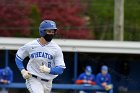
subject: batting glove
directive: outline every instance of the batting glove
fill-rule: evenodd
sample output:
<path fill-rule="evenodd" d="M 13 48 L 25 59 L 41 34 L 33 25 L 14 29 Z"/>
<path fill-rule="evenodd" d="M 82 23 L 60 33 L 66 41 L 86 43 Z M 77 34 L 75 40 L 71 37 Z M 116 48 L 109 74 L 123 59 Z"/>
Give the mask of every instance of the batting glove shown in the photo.
<path fill-rule="evenodd" d="M 50 73 L 50 68 L 49 68 L 44 65 L 43 65 L 39 67 L 40 72 L 43 73 L 47 73 L 45 72 Z"/>
<path fill-rule="evenodd" d="M 112 89 L 113 87 L 111 84 L 109 86 L 108 84 L 105 88 L 106 91 L 107 89 L 107 91 Z"/>
<path fill-rule="evenodd" d="M 21 69 L 21 73 L 24 79 L 28 79 L 32 76 L 31 75 L 27 70 L 23 69 L 22 71 Z"/>

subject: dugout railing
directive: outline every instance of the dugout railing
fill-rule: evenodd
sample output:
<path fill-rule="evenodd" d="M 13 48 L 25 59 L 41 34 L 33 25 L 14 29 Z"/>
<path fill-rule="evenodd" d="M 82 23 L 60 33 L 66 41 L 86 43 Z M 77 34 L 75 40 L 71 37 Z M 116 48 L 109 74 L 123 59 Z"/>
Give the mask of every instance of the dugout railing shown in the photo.
<path fill-rule="evenodd" d="M 52 89 L 58 89 L 71 90 L 100 90 L 104 91 L 104 88 L 101 87 L 97 85 L 92 86 L 84 85 L 70 84 L 53 84 L 52 87 Z M 26 88 L 26 87 L 25 83 L 12 83 L 10 84 L 0 84 L 0 88 L 4 88 L 9 89 L 9 88 L 18 89 L 22 89 Z"/>

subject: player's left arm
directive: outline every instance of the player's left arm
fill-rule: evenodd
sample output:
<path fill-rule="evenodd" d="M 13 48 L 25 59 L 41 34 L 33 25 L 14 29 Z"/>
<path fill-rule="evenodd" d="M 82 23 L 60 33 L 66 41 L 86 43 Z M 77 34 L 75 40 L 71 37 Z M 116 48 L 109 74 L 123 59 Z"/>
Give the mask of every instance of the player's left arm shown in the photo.
<path fill-rule="evenodd" d="M 62 74 L 65 68 L 66 68 L 65 65 L 62 51 L 60 50 L 62 49 L 58 50 L 54 58 L 54 61 L 55 67 L 48 68 L 48 67 L 44 65 L 40 66 L 40 68 L 39 68 L 42 73 L 46 73 L 45 72 L 50 74 L 57 75 Z"/>
<path fill-rule="evenodd" d="M 55 64 L 55 67 L 51 68 L 50 69 L 50 74 L 57 75 L 62 74 L 64 70 L 66 67 L 65 66 L 63 54 L 61 49 L 59 47 L 59 49 L 56 53 L 54 60 Z"/>
<path fill-rule="evenodd" d="M 57 75 L 62 74 L 64 70 L 64 68 L 60 66 L 56 66 L 56 67 L 50 69 L 50 74 Z"/>
<path fill-rule="evenodd" d="M 107 85 L 105 86 L 105 90 L 108 91 L 112 89 L 113 87 L 111 79 L 111 75 L 108 73 L 107 77 L 108 77 Z"/>
<path fill-rule="evenodd" d="M 2 72 L 4 71 L 1 69 L 0 70 L 0 82 L 2 82 L 3 78 Z"/>
<path fill-rule="evenodd" d="M 112 83 L 111 80 L 111 76 L 112 75 L 108 74 L 108 79 L 107 84 L 111 84 Z"/>
<path fill-rule="evenodd" d="M 60 66 L 58 66 L 51 68 L 46 67 L 48 66 L 43 65 L 41 67 L 40 65 L 40 69 L 39 67 L 41 73 L 47 73 L 55 75 L 62 74 L 64 70 L 64 68 Z"/>
<path fill-rule="evenodd" d="M 92 80 L 91 84 L 93 85 L 96 85 L 95 79 L 95 75 L 93 73 L 92 78 L 91 82 Z"/>
<path fill-rule="evenodd" d="M 14 82 L 13 81 L 13 71 L 11 70 L 10 69 L 9 74 L 8 79 L 9 77 L 8 83 Z"/>

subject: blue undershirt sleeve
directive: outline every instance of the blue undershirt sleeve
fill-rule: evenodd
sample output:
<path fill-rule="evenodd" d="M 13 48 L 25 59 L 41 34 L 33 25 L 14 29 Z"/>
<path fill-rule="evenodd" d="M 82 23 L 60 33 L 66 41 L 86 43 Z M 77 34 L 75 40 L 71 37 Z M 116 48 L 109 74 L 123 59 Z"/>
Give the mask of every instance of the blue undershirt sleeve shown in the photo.
<path fill-rule="evenodd" d="M 15 60 L 16 64 L 19 69 L 20 70 L 24 69 L 23 62 L 23 60 L 22 60 L 16 56 Z"/>
<path fill-rule="evenodd" d="M 50 73 L 50 74 L 57 75 L 62 74 L 64 70 L 65 69 L 59 66 L 55 66 L 57 67 L 51 68 Z"/>

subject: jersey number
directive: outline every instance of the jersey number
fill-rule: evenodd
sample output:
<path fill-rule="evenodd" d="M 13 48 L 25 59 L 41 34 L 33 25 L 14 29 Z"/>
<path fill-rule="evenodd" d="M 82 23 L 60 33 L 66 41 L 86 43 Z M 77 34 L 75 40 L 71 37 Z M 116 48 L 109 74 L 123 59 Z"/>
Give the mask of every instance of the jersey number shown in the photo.
<path fill-rule="evenodd" d="M 48 68 L 51 68 L 51 62 L 48 62 Z"/>

